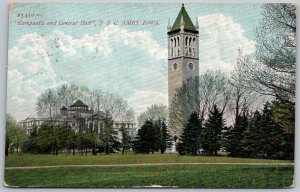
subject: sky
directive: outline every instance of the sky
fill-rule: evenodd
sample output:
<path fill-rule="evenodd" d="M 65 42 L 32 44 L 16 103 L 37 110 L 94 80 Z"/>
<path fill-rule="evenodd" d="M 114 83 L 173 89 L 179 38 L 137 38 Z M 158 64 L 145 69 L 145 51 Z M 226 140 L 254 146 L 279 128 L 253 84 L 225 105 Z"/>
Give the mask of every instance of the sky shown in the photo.
<path fill-rule="evenodd" d="M 168 104 L 167 59 L 167 28 L 169 17 L 172 25 L 180 10 L 182 4 L 17 4 L 10 7 L 9 16 L 9 36 L 7 90 L 7 112 L 19 120 L 35 116 L 35 103 L 39 95 L 47 89 L 59 86 L 65 83 L 88 86 L 91 90 L 97 89 L 120 94 L 134 108 L 137 116 L 152 104 Z M 199 28 L 199 57 L 200 73 L 210 70 L 220 70 L 226 73 L 230 73 L 234 67 L 238 48 L 243 48 L 244 52 L 252 54 L 255 50 L 255 29 L 261 19 L 261 5 L 257 4 L 185 4 L 185 8 L 193 22 L 198 20 Z M 138 25 L 123 25 L 123 21 L 139 21 Z M 141 25 L 145 21 L 154 21 L 154 25 Z M 29 22 L 44 23 L 43 25 L 29 25 Z M 90 20 L 92 25 L 79 25 L 83 21 L 87 24 Z M 119 23 L 107 25 L 107 21 Z M 66 25 L 76 21 L 76 25 Z M 51 21 L 55 25 L 46 25 Z"/>

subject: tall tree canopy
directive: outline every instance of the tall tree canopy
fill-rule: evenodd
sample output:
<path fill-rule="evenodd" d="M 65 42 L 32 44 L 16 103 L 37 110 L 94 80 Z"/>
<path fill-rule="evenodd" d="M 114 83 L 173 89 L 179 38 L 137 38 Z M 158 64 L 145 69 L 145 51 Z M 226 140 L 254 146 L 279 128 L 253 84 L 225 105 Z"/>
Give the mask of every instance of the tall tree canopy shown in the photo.
<path fill-rule="evenodd" d="M 201 75 L 194 78 L 189 79 L 183 84 L 181 88 L 177 89 L 175 94 L 171 102 L 169 113 L 169 125 L 173 132 L 176 131 L 179 135 L 182 131 L 184 126 L 187 122 L 193 112 L 197 112 L 202 122 L 208 114 L 209 111 L 213 109 L 214 105 L 220 106 L 222 113 L 226 110 L 230 97 L 229 81 L 227 77 L 224 73 L 218 72 L 207 72 Z"/>
<path fill-rule="evenodd" d="M 142 126 L 147 120 L 154 121 L 160 120 L 162 121 L 167 119 L 168 111 L 167 106 L 161 104 L 159 105 L 155 104 L 148 107 L 147 106 L 147 110 L 145 112 L 141 113 L 138 119 L 139 126 Z"/>
<path fill-rule="evenodd" d="M 264 4 L 262 13 L 263 18 L 262 21 L 256 30 L 256 52 L 253 59 L 249 58 L 247 62 L 242 63 L 239 67 L 239 69 L 243 75 L 244 83 L 251 89 L 263 95 L 270 95 L 275 97 L 282 101 L 292 103 L 290 104 L 295 104 L 295 89 L 296 55 L 296 6 L 292 4 Z"/>

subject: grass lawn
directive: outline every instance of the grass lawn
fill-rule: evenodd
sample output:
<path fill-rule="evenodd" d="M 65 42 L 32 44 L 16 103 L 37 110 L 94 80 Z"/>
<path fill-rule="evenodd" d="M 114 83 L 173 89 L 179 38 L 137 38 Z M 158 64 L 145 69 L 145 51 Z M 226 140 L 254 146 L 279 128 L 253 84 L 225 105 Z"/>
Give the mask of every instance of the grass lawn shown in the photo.
<path fill-rule="evenodd" d="M 8 167 L 48 166 L 57 165 L 100 165 L 123 164 L 132 164 L 155 163 L 290 163 L 294 161 L 271 160 L 261 159 L 235 158 L 220 156 L 215 157 L 201 156 L 180 156 L 176 154 L 148 154 L 150 155 L 142 154 L 135 154 L 129 153 L 124 155 L 118 154 L 107 155 L 99 154 L 95 156 L 88 154 L 88 156 L 81 156 L 77 154 L 75 156 L 63 154 L 59 154 L 58 156 L 54 156 L 49 154 L 44 155 L 38 154 L 23 154 L 17 155 L 13 154 L 8 156 L 5 161 L 5 166 Z"/>
<path fill-rule="evenodd" d="M 112 188 L 119 187 L 123 188 L 130 187 L 143 187 L 157 185 L 168 187 L 191 188 L 289 188 L 292 184 L 294 171 L 292 166 L 269 166 L 247 165 L 170 165 L 166 166 L 149 166 L 127 167 L 86 167 L 50 168 L 5 170 L 5 181 L 9 186 L 30 187 L 93 187 Z"/>
<path fill-rule="evenodd" d="M 22 167 L 43 166 L 66 165 L 109 165 L 106 167 L 63 167 L 41 168 L 29 168 L 23 169 L 19 168 L 5 169 L 5 181 L 9 186 L 30 187 L 100 187 L 105 188 L 118 187 L 122 188 L 131 187 L 143 187 L 157 185 L 167 187 L 192 188 L 287 188 L 291 186 L 293 181 L 294 169 L 294 165 L 235 165 L 231 164 L 219 165 L 204 164 L 192 165 L 166 165 L 120 166 L 116 164 L 137 164 L 174 163 L 293 163 L 293 161 L 286 161 L 255 159 L 233 158 L 220 156 L 216 157 L 196 156 L 179 156 L 175 154 L 129 154 L 123 155 L 119 154 L 105 155 L 101 154 L 96 156 L 89 155 L 85 156 L 61 154 L 57 156 L 47 155 L 35 155 L 29 154 L 11 155 L 6 158 L 6 167 Z"/>

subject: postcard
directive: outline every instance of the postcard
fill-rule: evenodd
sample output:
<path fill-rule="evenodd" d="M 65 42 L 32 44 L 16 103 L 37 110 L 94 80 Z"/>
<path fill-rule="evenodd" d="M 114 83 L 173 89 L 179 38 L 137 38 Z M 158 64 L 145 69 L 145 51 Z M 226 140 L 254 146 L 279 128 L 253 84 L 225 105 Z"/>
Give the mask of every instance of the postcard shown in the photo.
<path fill-rule="evenodd" d="M 11 3 L 9 7 L 9 28 L 8 51 L 6 127 L 4 184 L 8 187 L 31 188 L 218 188 L 289 188 L 294 186 L 295 114 L 296 61 L 296 6 L 292 4 L 207 4 L 195 3 L 173 4 L 108 4 L 104 3 L 74 4 L 33 4 Z"/>

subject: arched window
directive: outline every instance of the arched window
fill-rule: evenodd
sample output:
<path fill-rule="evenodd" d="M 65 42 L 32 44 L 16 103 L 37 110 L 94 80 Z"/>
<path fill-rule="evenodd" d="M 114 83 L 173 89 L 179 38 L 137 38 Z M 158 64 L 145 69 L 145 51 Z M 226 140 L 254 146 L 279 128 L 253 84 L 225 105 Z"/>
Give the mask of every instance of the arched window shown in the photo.
<path fill-rule="evenodd" d="M 191 56 L 191 51 L 192 53 L 191 48 L 192 44 L 191 46 L 192 41 L 192 37 L 189 37 L 189 56 Z"/>
<path fill-rule="evenodd" d="M 188 56 L 188 36 L 186 36 L 185 39 L 185 55 Z"/>
<path fill-rule="evenodd" d="M 196 38 L 194 36 L 193 41 L 193 57 L 196 57 Z"/>
<path fill-rule="evenodd" d="M 176 54 L 177 50 L 176 52 L 177 46 L 177 42 L 175 37 L 174 40 L 174 44 L 175 42 L 174 47 L 174 55 L 172 56 L 176 57 Z"/>
<path fill-rule="evenodd" d="M 181 55 L 180 54 L 180 39 L 181 38 L 177 37 L 178 46 L 177 51 L 178 55 L 177 56 Z"/>
<path fill-rule="evenodd" d="M 170 49 L 171 47 L 171 53 L 170 57 L 174 56 L 173 55 L 173 38 L 171 38 Z"/>

